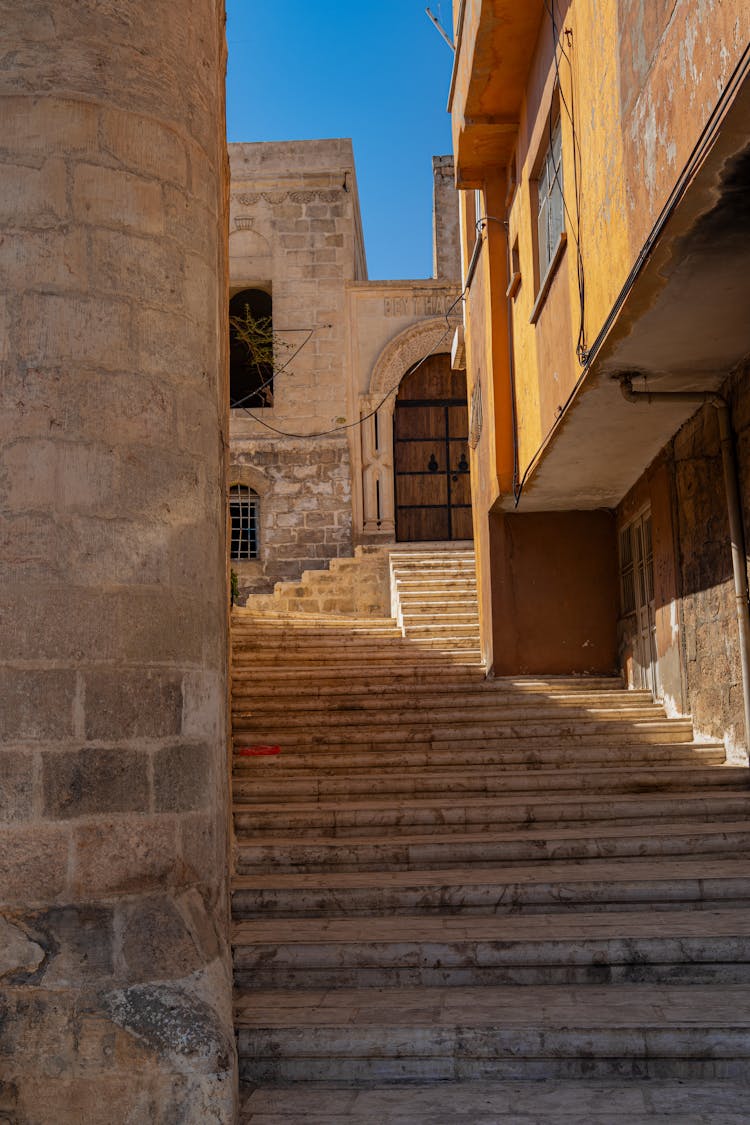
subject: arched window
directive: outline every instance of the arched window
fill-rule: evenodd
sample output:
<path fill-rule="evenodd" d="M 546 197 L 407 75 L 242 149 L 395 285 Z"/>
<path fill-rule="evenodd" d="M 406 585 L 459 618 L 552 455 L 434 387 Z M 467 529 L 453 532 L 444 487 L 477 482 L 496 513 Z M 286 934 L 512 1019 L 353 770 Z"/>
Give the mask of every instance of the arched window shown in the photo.
<path fill-rule="evenodd" d="M 229 302 L 230 366 L 230 408 L 248 407 L 253 408 L 273 406 L 273 363 L 268 359 L 258 358 L 241 338 L 237 322 L 253 330 L 263 346 L 260 351 L 272 352 L 272 300 L 269 294 L 259 289 L 245 289 L 233 296 Z"/>
<path fill-rule="evenodd" d="M 231 525 L 230 556 L 232 561 L 250 560 L 259 558 L 259 530 L 260 498 L 254 490 L 242 484 L 234 484 L 230 486 L 229 505 Z"/>

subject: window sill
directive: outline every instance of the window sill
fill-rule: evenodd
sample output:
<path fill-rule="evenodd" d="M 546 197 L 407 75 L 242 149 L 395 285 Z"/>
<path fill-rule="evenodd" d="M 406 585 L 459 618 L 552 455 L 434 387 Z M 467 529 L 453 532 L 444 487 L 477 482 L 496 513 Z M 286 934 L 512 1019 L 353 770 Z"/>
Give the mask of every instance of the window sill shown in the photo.
<path fill-rule="evenodd" d="M 562 232 L 556 248 L 540 286 L 529 320 L 530 324 L 536 324 L 543 307 L 551 285 L 565 251 L 567 243 L 567 233 Z"/>
<path fill-rule="evenodd" d="M 507 299 L 514 299 L 520 287 L 521 281 L 521 272 L 515 271 L 512 276 L 505 295 Z"/>

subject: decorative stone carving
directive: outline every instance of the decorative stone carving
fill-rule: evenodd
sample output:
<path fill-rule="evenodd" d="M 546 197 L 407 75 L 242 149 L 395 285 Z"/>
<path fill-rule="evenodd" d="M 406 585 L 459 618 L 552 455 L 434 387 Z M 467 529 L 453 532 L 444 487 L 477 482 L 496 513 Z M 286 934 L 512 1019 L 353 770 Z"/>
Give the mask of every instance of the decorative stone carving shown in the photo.
<path fill-rule="evenodd" d="M 359 399 L 361 424 L 360 429 L 362 448 L 363 530 L 368 533 L 394 534 L 395 520 L 393 482 L 393 445 L 392 408 L 383 418 L 377 409 L 382 395 L 361 395 Z"/>
<path fill-rule="evenodd" d="M 422 358 L 430 354 L 449 353 L 455 324 L 447 322 L 445 317 L 422 320 L 407 328 L 391 340 L 382 351 L 373 368 L 370 380 L 369 394 L 382 396 L 391 390 L 396 390 L 406 371 Z"/>
<path fill-rule="evenodd" d="M 331 203 L 336 202 L 344 187 L 334 189 L 286 190 L 273 191 L 245 192 L 233 196 L 234 200 L 244 206 L 253 206 L 262 200 L 272 204 L 279 204 L 288 199 L 296 203 L 307 203 L 318 201 Z"/>

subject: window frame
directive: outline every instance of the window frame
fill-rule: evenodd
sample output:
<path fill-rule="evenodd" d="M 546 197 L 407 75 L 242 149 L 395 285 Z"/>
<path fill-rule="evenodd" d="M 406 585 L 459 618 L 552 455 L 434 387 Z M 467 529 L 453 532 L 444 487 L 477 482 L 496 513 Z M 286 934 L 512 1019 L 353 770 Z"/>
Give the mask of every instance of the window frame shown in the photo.
<path fill-rule="evenodd" d="M 535 299 L 530 318 L 531 325 L 536 323 L 567 246 L 567 234 L 565 226 L 564 163 L 562 119 L 559 103 L 559 95 L 556 91 L 545 125 L 544 131 L 530 181 L 531 191 L 532 232 L 534 252 Z"/>
<path fill-rule="evenodd" d="M 243 482 L 235 481 L 230 484 L 228 489 L 229 529 L 229 556 L 231 562 L 239 564 L 260 560 L 260 497 L 256 490 Z M 247 542 L 246 553 L 242 553 L 243 539 Z M 246 504 L 247 510 L 243 518 L 243 508 Z M 240 508 L 235 516 L 234 508 Z M 234 533 L 237 526 L 237 535 Z"/>

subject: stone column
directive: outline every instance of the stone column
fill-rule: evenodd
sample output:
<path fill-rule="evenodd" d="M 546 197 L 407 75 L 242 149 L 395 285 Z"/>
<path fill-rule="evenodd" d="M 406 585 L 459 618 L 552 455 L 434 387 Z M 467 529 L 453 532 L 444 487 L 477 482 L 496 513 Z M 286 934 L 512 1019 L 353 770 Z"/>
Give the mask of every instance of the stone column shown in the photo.
<path fill-rule="evenodd" d="M 458 195 L 455 186 L 453 156 L 433 156 L 433 276 L 438 279 L 457 281 L 461 279 Z"/>
<path fill-rule="evenodd" d="M 225 359 L 224 0 L 13 0 L 0 0 L 5 55 L 0 75 L 0 363 L 0 739 L 0 976 L 2 983 L 0 1118 L 32 1125 L 230 1122 L 236 1104 L 227 939 L 226 578 L 224 477 Z"/>

